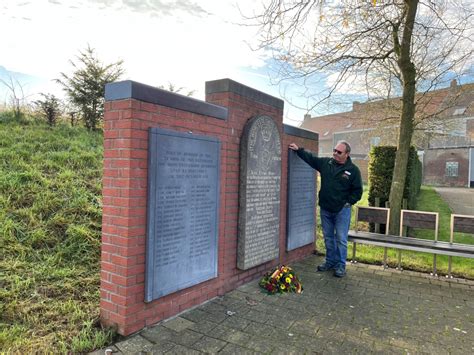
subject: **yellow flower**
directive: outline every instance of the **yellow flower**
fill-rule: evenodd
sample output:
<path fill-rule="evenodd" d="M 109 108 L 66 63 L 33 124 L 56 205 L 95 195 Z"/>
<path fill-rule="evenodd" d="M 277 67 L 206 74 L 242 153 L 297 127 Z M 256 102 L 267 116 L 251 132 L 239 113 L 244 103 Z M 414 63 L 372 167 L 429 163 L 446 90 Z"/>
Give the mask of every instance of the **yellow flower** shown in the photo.
<path fill-rule="evenodd" d="M 291 283 L 291 278 L 290 277 L 286 277 L 285 281 L 287 282 L 285 283 L 289 283 L 287 284 Z"/>
<path fill-rule="evenodd" d="M 287 275 L 292 279 L 293 279 L 293 275 L 291 274 Z"/>
<path fill-rule="evenodd" d="M 280 287 L 282 290 L 285 289 L 285 285 L 283 284 L 281 284 Z"/>

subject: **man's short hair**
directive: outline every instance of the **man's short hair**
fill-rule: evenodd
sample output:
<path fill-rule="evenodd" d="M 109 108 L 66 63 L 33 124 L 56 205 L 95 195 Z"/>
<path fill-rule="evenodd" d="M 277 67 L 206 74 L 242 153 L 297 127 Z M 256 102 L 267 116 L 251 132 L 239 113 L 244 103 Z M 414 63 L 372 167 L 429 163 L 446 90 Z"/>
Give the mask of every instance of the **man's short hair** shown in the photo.
<path fill-rule="evenodd" d="M 341 140 L 337 142 L 336 145 L 341 144 L 343 144 L 345 147 L 346 153 L 350 153 L 351 152 L 351 148 L 350 144 L 346 141 L 345 140 Z"/>

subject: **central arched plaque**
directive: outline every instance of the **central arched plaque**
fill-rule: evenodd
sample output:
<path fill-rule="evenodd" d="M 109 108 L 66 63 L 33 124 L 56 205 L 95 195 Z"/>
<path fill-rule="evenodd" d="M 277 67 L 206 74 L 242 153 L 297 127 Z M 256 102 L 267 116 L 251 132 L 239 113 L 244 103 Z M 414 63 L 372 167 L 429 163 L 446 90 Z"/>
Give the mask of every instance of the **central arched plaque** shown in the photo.
<path fill-rule="evenodd" d="M 240 154 L 240 167 L 238 245 L 237 267 L 242 271 L 279 257 L 280 208 L 281 170 L 281 143 L 279 131 L 273 119 L 264 115 L 251 118 L 245 126 L 241 141 Z"/>

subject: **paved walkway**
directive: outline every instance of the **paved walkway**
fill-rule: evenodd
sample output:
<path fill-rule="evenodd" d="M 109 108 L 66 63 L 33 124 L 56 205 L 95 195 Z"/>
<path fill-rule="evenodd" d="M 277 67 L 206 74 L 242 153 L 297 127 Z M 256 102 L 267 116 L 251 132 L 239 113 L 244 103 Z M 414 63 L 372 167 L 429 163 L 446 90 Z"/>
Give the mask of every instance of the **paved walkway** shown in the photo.
<path fill-rule="evenodd" d="M 291 294 L 268 296 L 260 291 L 257 280 L 249 283 L 228 294 L 186 312 L 175 318 L 143 331 L 119 342 L 110 348 L 114 353 L 125 354 L 153 353 L 182 354 L 216 353 L 223 354 L 255 354 L 260 353 L 283 354 L 352 354 L 356 353 L 403 354 L 474 354 L 474 281 L 437 279 L 424 274 L 408 271 L 384 270 L 377 266 L 358 264 L 348 266 L 348 275 L 342 279 L 335 278 L 331 273 L 316 273 L 314 267 L 324 260 L 318 256 L 311 256 L 303 261 L 292 265 L 304 285 L 304 291 L 301 295 Z M 95 353 L 105 354 L 103 349 Z"/>
<path fill-rule="evenodd" d="M 457 214 L 474 215 L 474 188 L 462 188 L 440 187 L 435 187 L 436 192 L 441 196 L 441 198 L 447 202 L 453 212 Z"/>

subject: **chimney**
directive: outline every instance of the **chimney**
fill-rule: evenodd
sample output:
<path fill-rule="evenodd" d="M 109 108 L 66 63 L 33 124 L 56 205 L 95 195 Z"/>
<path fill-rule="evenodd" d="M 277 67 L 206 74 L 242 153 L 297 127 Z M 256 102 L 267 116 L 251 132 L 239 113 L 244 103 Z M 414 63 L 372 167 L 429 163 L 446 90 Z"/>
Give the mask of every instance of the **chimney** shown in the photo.
<path fill-rule="evenodd" d="M 308 113 L 304 115 L 304 121 L 311 119 L 311 114 Z"/>
<path fill-rule="evenodd" d="M 355 111 L 359 109 L 361 105 L 359 101 L 353 101 L 353 104 L 352 111 Z"/>
<path fill-rule="evenodd" d="M 456 88 L 457 86 L 457 80 L 455 79 L 453 79 L 450 84 L 451 89 L 452 88 Z"/>

